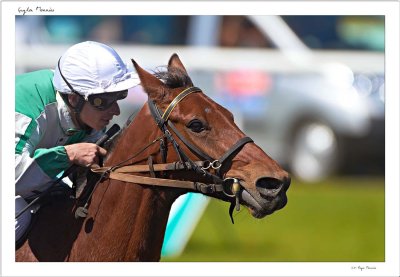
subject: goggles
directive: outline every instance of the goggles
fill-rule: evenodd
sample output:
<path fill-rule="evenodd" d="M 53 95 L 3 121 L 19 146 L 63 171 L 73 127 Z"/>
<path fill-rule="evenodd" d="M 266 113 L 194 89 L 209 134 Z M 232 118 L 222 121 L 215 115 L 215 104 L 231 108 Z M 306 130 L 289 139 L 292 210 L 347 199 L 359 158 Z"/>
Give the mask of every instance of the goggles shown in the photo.
<path fill-rule="evenodd" d="M 112 92 L 108 93 L 94 94 L 90 95 L 87 97 L 87 101 L 94 107 L 99 110 L 105 110 L 111 107 L 116 101 L 121 100 L 127 97 L 128 91 L 129 90 L 123 90 L 125 91 Z"/>

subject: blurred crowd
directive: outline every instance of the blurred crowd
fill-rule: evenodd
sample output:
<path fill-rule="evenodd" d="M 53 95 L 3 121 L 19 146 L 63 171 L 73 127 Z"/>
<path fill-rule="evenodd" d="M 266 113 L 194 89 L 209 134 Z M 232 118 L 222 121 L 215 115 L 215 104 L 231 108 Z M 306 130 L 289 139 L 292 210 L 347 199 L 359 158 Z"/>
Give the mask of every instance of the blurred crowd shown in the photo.
<path fill-rule="evenodd" d="M 191 26 L 194 16 L 16 16 L 17 41 L 23 43 L 74 43 L 85 40 L 101 41 L 105 43 L 127 43 L 161 45 L 183 45 L 189 43 L 189 34 L 192 30 Z M 384 16 L 366 16 L 362 17 L 342 16 L 282 16 L 284 20 L 290 27 L 310 48 L 333 49 L 365 49 L 383 51 L 384 47 L 382 37 L 384 33 Z M 274 47 L 246 16 L 221 16 L 216 19 L 209 15 L 209 20 L 222 20 L 216 44 L 223 47 Z M 377 38 L 371 40 L 371 36 Z"/>

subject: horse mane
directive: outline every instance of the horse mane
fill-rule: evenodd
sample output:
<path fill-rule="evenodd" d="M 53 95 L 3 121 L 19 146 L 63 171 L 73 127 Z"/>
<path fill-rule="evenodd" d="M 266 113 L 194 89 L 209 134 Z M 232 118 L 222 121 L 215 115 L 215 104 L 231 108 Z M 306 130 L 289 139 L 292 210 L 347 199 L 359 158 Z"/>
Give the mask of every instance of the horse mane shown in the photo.
<path fill-rule="evenodd" d="M 187 75 L 187 73 L 177 68 L 171 67 L 167 70 L 166 67 L 159 67 L 153 73 L 154 76 L 163 81 L 165 85 L 169 88 L 187 87 L 193 85 L 191 78 Z"/>

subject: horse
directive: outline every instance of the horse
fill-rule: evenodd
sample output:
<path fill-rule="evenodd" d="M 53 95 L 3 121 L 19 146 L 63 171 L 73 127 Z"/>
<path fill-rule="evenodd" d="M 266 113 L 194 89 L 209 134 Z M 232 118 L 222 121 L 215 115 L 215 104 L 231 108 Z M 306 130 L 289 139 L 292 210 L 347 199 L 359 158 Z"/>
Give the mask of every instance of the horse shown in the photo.
<path fill-rule="evenodd" d="M 81 262 L 132 261 L 159 261 L 167 222 L 171 206 L 178 197 L 188 192 L 196 192 L 231 203 L 230 212 L 232 216 L 233 207 L 245 206 L 254 218 L 262 218 L 284 207 L 287 202 L 286 192 L 290 184 L 290 175 L 284 170 L 235 125 L 233 114 L 215 102 L 194 85 L 185 68 L 177 54 L 173 54 L 170 58 L 165 70 L 151 73 L 140 67 L 136 61 L 131 59 L 141 81 L 141 85 L 148 96 L 148 100 L 130 123 L 125 126 L 113 141 L 102 167 L 89 174 L 88 182 L 81 196 L 75 199 L 59 197 L 42 207 L 37 214 L 26 240 L 16 251 L 15 257 L 16 261 L 77 261 Z"/>

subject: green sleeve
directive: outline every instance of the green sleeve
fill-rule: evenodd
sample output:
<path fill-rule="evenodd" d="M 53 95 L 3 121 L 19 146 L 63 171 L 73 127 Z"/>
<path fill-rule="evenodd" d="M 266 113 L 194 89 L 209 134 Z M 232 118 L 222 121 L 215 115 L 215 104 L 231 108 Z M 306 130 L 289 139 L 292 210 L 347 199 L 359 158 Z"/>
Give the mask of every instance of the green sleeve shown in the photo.
<path fill-rule="evenodd" d="M 41 148 L 37 149 L 34 153 L 34 158 L 40 167 L 49 177 L 53 178 L 57 176 L 60 172 L 66 169 L 70 166 L 70 163 L 64 146 L 59 146 L 48 149 Z"/>

